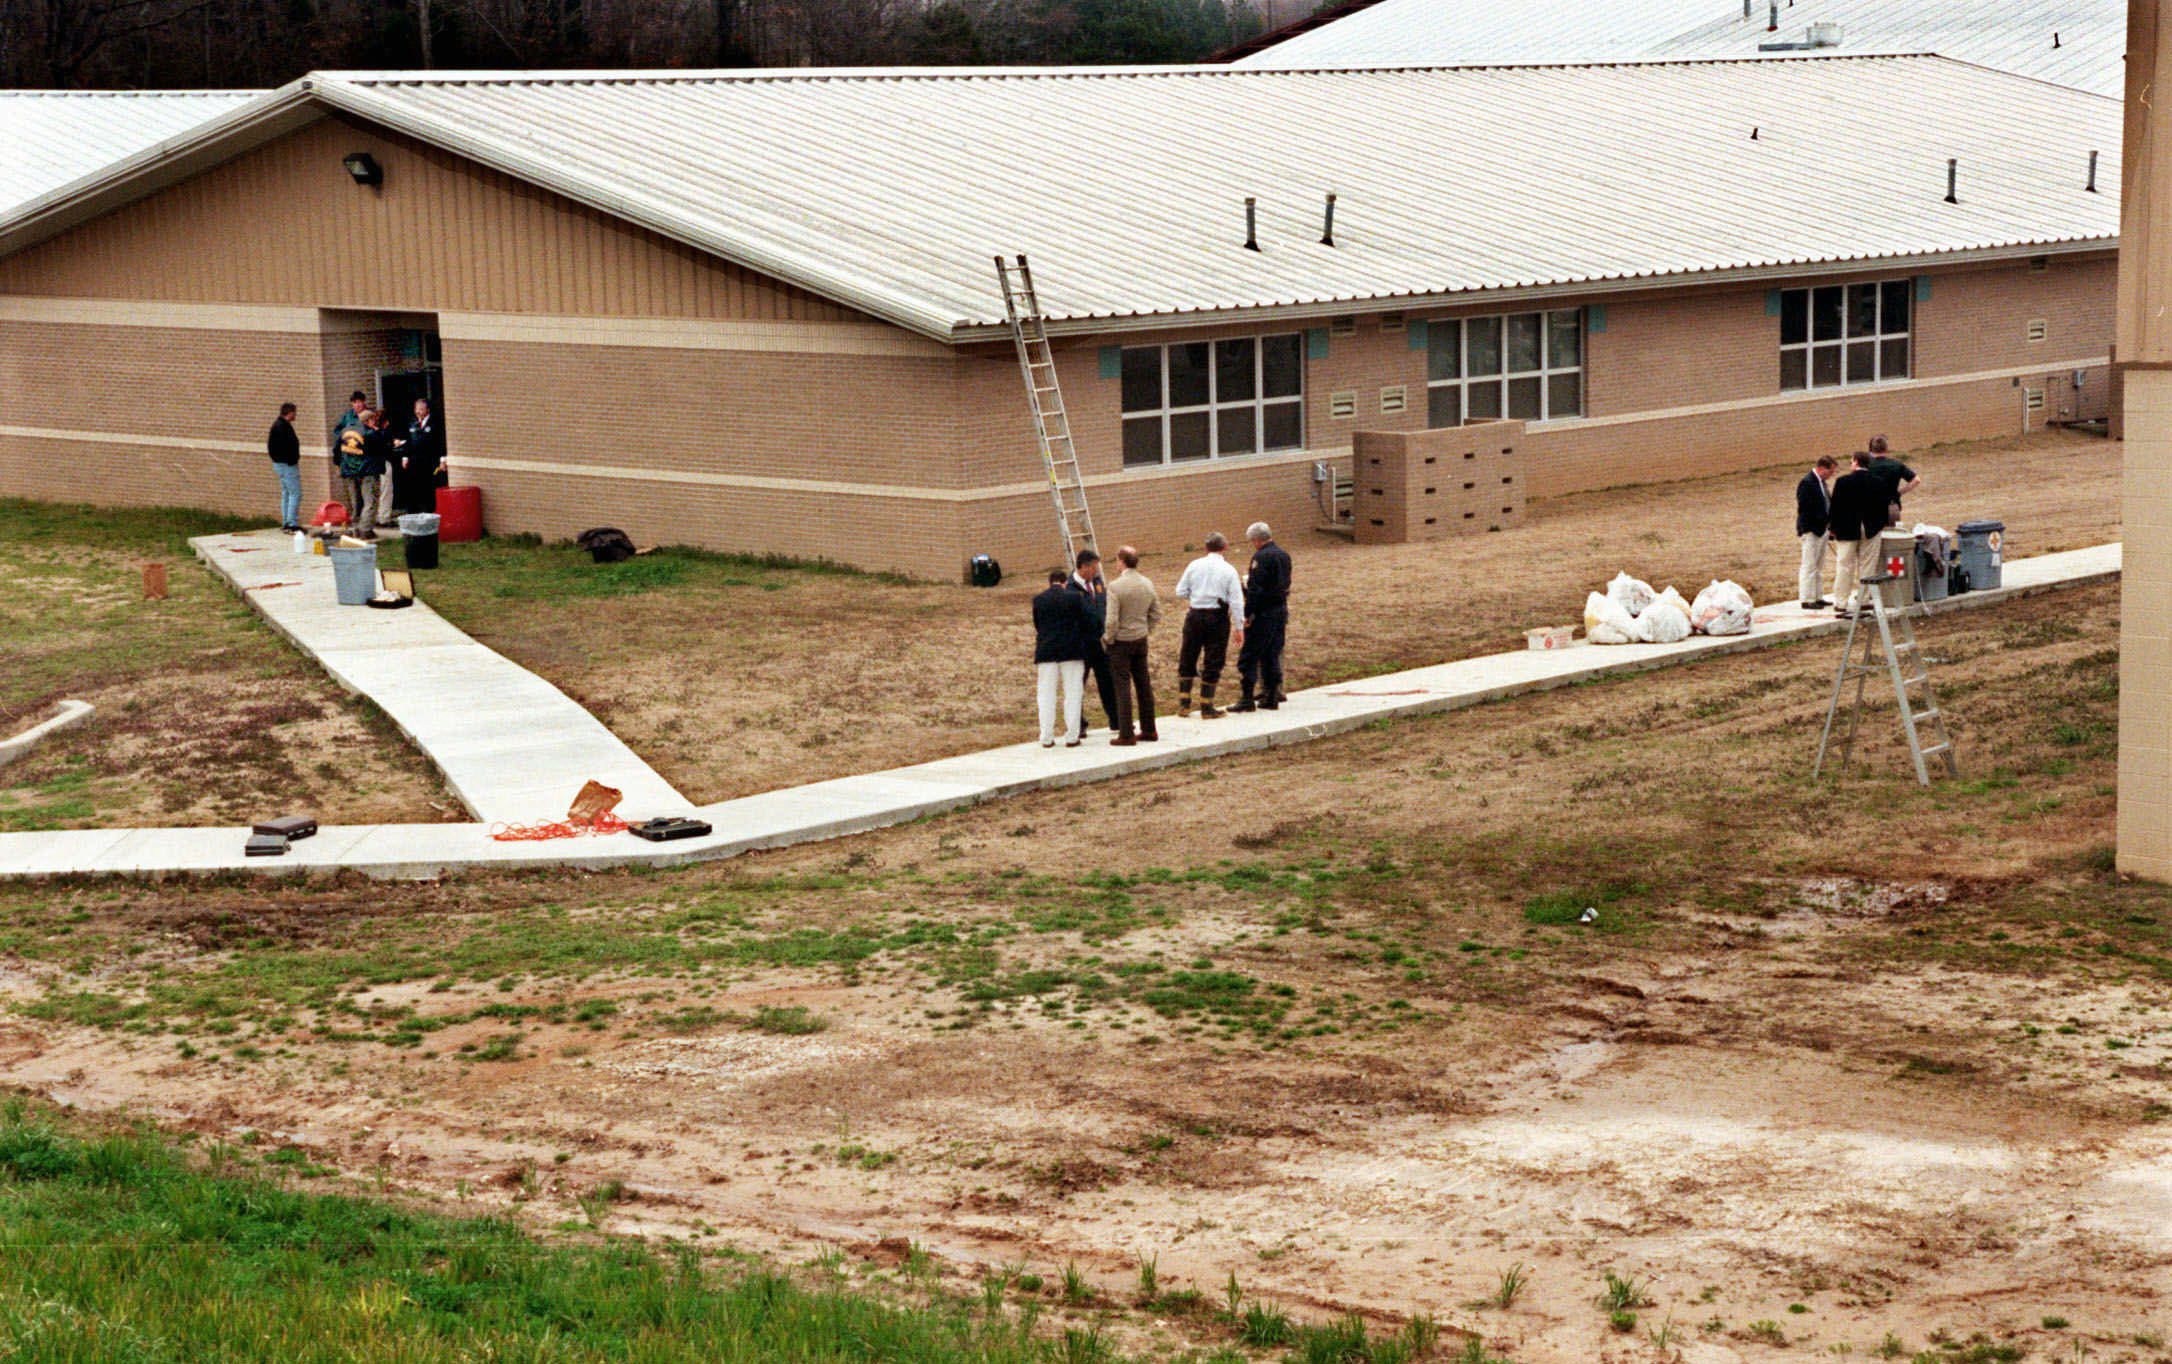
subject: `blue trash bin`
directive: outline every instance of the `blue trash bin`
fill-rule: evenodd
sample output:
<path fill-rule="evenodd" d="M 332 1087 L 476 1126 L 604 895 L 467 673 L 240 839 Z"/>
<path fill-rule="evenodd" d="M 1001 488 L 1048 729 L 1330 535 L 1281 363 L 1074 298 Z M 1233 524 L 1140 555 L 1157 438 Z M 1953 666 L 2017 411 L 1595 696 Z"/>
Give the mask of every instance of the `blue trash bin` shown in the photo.
<path fill-rule="evenodd" d="M 377 593 L 376 546 L 372 544 L 357 547 L 331 546 L 327 552 L 333 566 L 337 602 L 342 605 L 366 605 Z"/>
<path fill-rule="evenodd" d="M 2005 527 L 2001 520 L 1979 519 L 1964 522 L 1957 528 L 1958 546 L 1957 559 L 1959 571 L 1966 591 L 1996 590 L 2002 585 L 2003 535 Z"/>

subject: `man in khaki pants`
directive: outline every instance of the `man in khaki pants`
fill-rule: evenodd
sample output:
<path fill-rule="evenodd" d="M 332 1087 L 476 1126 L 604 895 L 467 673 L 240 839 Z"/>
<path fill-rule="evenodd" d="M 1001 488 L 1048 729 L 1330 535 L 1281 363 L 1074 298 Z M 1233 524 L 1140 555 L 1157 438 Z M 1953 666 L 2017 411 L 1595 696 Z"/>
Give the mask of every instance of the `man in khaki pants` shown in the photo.
<path fill-rule="evenodd" d="M 1859 450 L 1852 457 L 1853 469 L 1834 482 L 1830 507 L 1830 530 L 1835 550 L 1834 598 L 1839 616 L 1846 617 L 1854 613 L 1865 591 L 1859 580 L 1873 573 L 1877 566 L 1879 538 L 1887 523 L 1888 496 L 1886 483 L 1868 469 L 1870 455 Z"/>
<path fill-rule="evenodd" d="M 1106 615 L 1102 638 L 1113 676 L 1116 713 L 1110 719 L 1119 731 L 1111 746 L 1127 746 L 1158 740 L 1155 706 L 1148 661 L 1148 637 L 1160 616 L 1157 589 L 1137 568 L 1139 553 L 1131 546 L 1122 546 L 1116 554 L 1123 571 L 1107 588 Z M 1136 701 L 1136 733 L 1134 729 L 1134 697 Z"/>

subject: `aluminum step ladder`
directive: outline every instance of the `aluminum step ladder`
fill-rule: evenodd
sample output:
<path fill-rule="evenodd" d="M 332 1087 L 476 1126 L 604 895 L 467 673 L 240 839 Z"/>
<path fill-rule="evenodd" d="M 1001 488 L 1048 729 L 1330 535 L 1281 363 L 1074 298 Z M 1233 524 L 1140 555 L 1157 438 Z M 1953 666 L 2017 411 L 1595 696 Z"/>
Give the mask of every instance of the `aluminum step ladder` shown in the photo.
<path fill-rule="evenodd" d="M 1928 660 L 1921 652 L 1912 621 L 1924 610 L 1920 606 L 1888 608 L 1883 596 L 1884 583 L 1909 580 L 1903 575 L 1884 573 L 1860 579 L 1870 589 L 1870 615 L 1876 625 L 1876 635 L 1863 628 L 1864 611 L 1853 612 L 1813 771 L 1813 781 L 1821 776 L 1848 680 L 1856 681 L 1855 696 L 1845 735 L 1840 740 L 1838 766 L 1847 766 L 1865 705 L 1866 684 L 1873 674 L 1885 673 L 1894 689 L 1902 726 L 1919 784 L 1930 785 L 1929 759 L 1940 759 L 1949 778 L 1959 776 L 1953 745 L 1932 686 Z M 1860 629 L 1864 643 L 1860 661 L 1855 660 L 1855 640 Z"/>
<path fill-rule="evenodd" d="M 1026 256 L 1020 253 L 1013 264 L 998 255 L 995 260 L 1039 447 L 1047 472 L 1066 569 L 1075 564 L 1079 550 L 1097 548 L 1086 493 L 1048 337 Z"/>

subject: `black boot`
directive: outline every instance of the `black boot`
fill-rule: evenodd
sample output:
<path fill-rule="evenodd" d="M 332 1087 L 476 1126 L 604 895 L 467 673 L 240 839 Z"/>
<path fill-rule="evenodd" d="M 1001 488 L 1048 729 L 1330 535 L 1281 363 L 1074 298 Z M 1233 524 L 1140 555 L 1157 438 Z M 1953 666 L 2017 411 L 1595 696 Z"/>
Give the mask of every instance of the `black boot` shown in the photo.
<path fill-rule="evenodd" d="M 1178 718 L 1189 717 L 1193 704 L 1193 680 L 1189 678 L 1179 678 Z"/>
<path fill-rule="evenodd" d="M 1216 683 L 1203 683 L 1200 692 L 1200 718 L 1207 720 L 1222 717 L 1226 712 L 1216 707 L 1213 703 L 1216 687 Z"/>
<path fill-rule="evenodd" d="M 1255 711 L 1259 708 L 1254 695 L 1254 686 L 1250 683 L 1246 683 L 1243 687 L 1239 701 L 1231 708 L 1231 713 L 1250 713 Z M 1270 709 L 1273 702 L 1270 697 Z"/>

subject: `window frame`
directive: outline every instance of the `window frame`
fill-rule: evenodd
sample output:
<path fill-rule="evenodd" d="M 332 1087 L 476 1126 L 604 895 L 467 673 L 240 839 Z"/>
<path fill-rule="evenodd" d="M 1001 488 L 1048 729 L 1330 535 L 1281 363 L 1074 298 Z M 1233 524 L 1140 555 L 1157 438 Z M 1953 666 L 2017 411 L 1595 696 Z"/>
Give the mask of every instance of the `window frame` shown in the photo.
<path fill-rule="evenodd" d="M 1124 470 L 1203 464 L 1306 449 L 1307 364 L 1306 339 L 1303 331 L 1278 331 L 1120 347 L 1120 368 L 1135 352 L 1154 352 L 1158 369 L 1158 407 L 1127 408 L 1119 390 L 1119 454 Z M 1173 348 L 1207 346 L 1206 365 L 1207 395 L 1205 403 L 1171 404 L 1170 358 Z M 1251 349 L 1251 397 L 1221 400 L 1222 346 L 1248 342 Z M 1294 352 L 1297 386 L 1295 394 L 1266 394 L 1269 342 L 1286 340 Z M 1192 416 L 1206 418 L 1206 454 L 1176 458 L 1172 448 L 1173 419 Z M 1159 460 L 1132 460 L 1129 451 L 1129 432 L 1134 422 L 1159 421 Z M 1225 452 L 1221 449 L 1224 417 L 1249 410 L 1252 414 L 1252 449 Z M 1294 409 L 1296 416 L 1296 443 L 1268 446 L 1269 409 Z"/>
<path fill-rule="evenodd" d="M 1900 382 L 1914 377 L 1914 328 L 1918 307 L 1912 276 L 1779 289 L 1778 391 L 1784 394 L 1816 392 Z M 1840 294 L 1839 335 L 1827 338 L 1818 336 L 1818 296 L 1828 290 Z M 1874 320 L 1870 332 L 1852 332 L 1854 291 L 1868 288 L 1875 302 Z M 1787 315 L 1791 299 L 1801 299 L 1803 338 L 1799 343 L 1786 341 Z M 1908 314 L 1899 331 L 1889 328 L 1888 290 L 1898 291 Z M 1853 377 L 1849 353 L 1859 346 L 1867 346 L 1872 371 L 1869 377 Z M 1897 341 L 1904 346 L 1905 362 L 1902 373 L 1887 373 L 1887 349 Z M 1837 379 L 1820 383 L 1818 366 L 1821 353 L 1832 354 Z M 1800 381 L 1791 383 L 1790 358 L 1799 355 Z"/>
<path fill-rule="evenodd" d="M 1536 422 L 1579 420 L 1585 417 L 1588 397 L 1588 359 L 1589 331 L 1587 310 L 1580 306 L 1568 308 L 1538 308 L 1514 312 L 1428 319 L 1427 347 L 1426 416 L 1429 429 L 1444 429 L 1433 422 L 1435 394 L 1444 389 L 1456 389 L 1458 421 L 1446 425 L 1471 424 L 1470 388 L 1474 383 L 1498 385 L 1501 414 L 1476 420 L 1520 420 Z M 1489 375 L 1468 374 L 1471 324 L 1497 322 L 1500 369 Z M 1512 318 L 1531 317 L 1538 319 L 1538 369 L 1510 369 L 1508 336 Z M 1554 365 L 1550 341 L 1555 317 L 1573 315 L 1577 338 L 1577 362 L 1572 365 Z M 1536 417 L 1516 418 L 1509 416 L 1509 383 L 1521 379 L 1537 380 L 1540 406 Z M 1442 378 L 1431 377 L 1434 337 L 1447 329 L 1455 330 L 1458 374 Z M 1576 412 L 1553 414 L 1554 380 L 1571 375 L 1576 377 Z"/>

